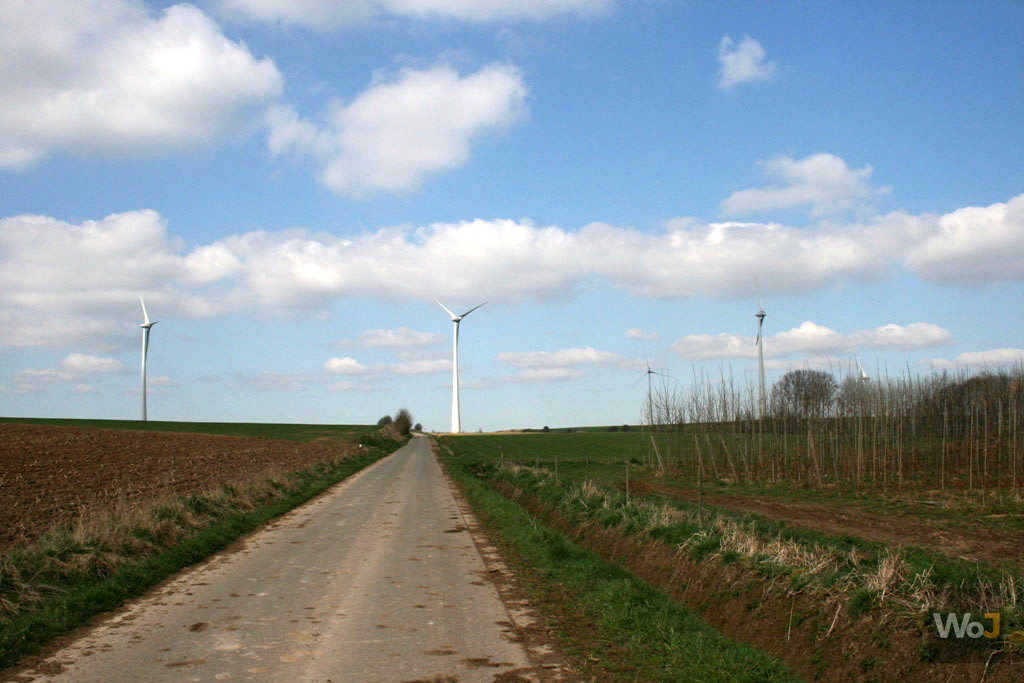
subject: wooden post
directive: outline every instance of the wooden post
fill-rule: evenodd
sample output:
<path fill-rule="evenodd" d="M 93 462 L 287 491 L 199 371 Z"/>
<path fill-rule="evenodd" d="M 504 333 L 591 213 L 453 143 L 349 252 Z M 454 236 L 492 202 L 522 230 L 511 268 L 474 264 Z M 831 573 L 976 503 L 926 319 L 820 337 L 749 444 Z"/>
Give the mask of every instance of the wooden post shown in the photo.
<path fill-rule="evenodd" d="M 629 464 L 627 461 L 625 464 L 625 487 L 626 505 L 629 505 L 630 488 L 629 473 Z"/>

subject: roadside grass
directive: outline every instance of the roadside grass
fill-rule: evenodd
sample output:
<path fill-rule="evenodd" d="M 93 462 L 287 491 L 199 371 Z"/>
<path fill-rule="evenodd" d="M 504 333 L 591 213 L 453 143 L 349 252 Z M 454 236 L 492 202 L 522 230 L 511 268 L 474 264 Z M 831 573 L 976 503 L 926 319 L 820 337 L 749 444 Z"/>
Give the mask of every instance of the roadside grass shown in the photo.
<path fill-rule="evenodd" d="M 566 518 L 619 528 L 625 534 L 659 539 L 686 552 L 695 561 L 739 562 L 768 578 L 782 577 L 779 590 L 814 590 L 825 599 L 856 597 L 858 613 L 864 609 L 867 595 L 878 608 L 884 603 L 909 613 L 935 609 L 971 609 L 982 612 L 1000 608 L 1006 625 L 1024 626 L 1024 601 L 1019 594 L 1024 578 L 1020 566 L 993 564 L 945 556 L 915 547 L 900 548 L 847 535 L 828 534 L 751 514 L 705 505 L 701 520 L 694 503 L 669 496 L 632 493 L 628 505 L 621 478 L 609 473 L 609 461 L 617 457 L 611 447 L 601 453 L 596 439 L 581 447 L 595 454 L 589 464 L 559 460 L 555 477 L 555 453 L 565 453 L 574 447 L 558 440 L 583 436 L 542 434 L 521 437 L 520 445 L 540 438 L 555 445 L 555 451 L 540 454 L 541 440 L 532 448 L 514 447 L 511 436 L 467 440 L 442 438 L 441 445 L 456 461 L 492 486 L 506 486 L 537 498 Z M 615 471 L 626 466 L 621 461 L 614 464 Z"/>
<path fill-rule="evenodd" d="M 564 536 L 540 524 L 523 509 L 477 479 L 475 469 L 448 456 L 448 469 L 481 521 L 519 575 L 528 594 L 548 620 L 565 650 L 584 675 L 600 680 L 773 681 L 797 680 L 782 664 L 758 649 L 727 639 L 690 612 L 623 569 L 568 541 Z"/>
<path fill-rule="evenodd" d="M 275 423 L 188 422 L 160 421 L 73 419 L 55 418 L 24 418 L 0 417 L 0 423 L 32 424 L 141 431 L 148 431 L 207 434 L 214 435 L 260 437 L 299 441 L 311 441 L 316 439 L 375 432 L 378 428 L 374 425 L 330 425 Z"/>
<path fill-rule="evenodd" d="M 14 665 L 19 659 L 39 650 L 48 641 L 84 623 L 87 619 L 140 594 L 180 570 L 202 560 L 274 518 L 307 501 L 401 446 L 405 441 L 377 440 L 374 446 L 362 449 L 358 454 L 278 476 L 244 487 L 224 485 L 217 489 L 100 512 L 50 531 L 29 545 L 0 553 L 0 669 Z"/>

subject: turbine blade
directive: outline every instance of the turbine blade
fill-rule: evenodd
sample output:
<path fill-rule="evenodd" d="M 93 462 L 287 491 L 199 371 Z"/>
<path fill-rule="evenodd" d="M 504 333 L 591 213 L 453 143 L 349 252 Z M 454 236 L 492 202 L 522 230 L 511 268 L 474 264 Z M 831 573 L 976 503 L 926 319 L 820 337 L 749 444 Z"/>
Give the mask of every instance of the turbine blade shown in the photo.
<path fill-rule="evenodd" d="M 457 317 L 453 312 L 441 303 L 438 299 L 434 298 L 435 302 L 450 315 L 453 319 Z"/>
<path fill-rule="evenodd" d="M 140 302 L 142 307 L 144 318 L 144 324 L 149 324 L 149 320 L 148 315 L 144 302 L 143 298 L 140 294 Z"/>
<path fill-rule="evenodd" d="M 468 315 L 472 312 L 481 307 L 487 303 L 489 303 L 486 301 L 482 303 L 481 303 L 462 314 L 460 317 L 464 317 Z"/>

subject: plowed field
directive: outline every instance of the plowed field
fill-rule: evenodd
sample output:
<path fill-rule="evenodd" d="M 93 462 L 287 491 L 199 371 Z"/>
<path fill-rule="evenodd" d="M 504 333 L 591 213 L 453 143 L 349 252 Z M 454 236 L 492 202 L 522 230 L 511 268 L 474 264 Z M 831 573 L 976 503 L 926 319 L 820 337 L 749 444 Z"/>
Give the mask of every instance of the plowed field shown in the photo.
<path fill-rule="evenodd" d="M 0 549 L 31 539 L 57 523 L 72 521 L 89 509 L 214 488 L 226 483 L 239 483 L 308 467 L 323 461 L 336 459 L 355 448 L 353 440 L 334 438 L 305 443 L 258 437 L 237 437 L 0 423 Z"/>

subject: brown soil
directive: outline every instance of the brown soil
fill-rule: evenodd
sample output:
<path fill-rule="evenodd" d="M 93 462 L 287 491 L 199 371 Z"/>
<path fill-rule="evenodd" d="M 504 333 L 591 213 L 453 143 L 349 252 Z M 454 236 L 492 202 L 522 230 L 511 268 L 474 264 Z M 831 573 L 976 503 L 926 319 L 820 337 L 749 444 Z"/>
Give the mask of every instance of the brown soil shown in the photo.
<path fill-rule="evenodd" d="M 0 509 L 4 512 L 0 528 L 0 550 L 33 539 L 56 524 L 71 522 L 90 510 L 216 488 L 225 483 L 238 484 L 304 468 L 341 457 L 354 446 L 348 439 L 330 439 L 304 443 L 257 437 L 237 437 L 0 423 Z"/>
<path fill-rule="evenodd" d="M 699 613 L 709 624 L 730 638 L 753 645 L 783 660 L 796 674 L 811 680 L 834 681 L 927 681 L 1020 681 L 1024 675 L 1024 662 L 1003 660 L 997 656 L 986 662 L 928 663 L 921 660 L 920 649 L 927 639 L 924 629 L 914 616 L 876 609 L 860 617 L 853 617 L 843 599 L 826 599 L 808 590 L 795 591 L 738 564 L 723 565 L 713 561 L 698 562 L 662 541 L 629 536 L 618 529 L 566 519 L 534 497 L 505 483 L 496 488 L 548 525 L 570 536 L 574 541 L 612 561 L 618 562 L 681 604 Z"/>
<path fill-rule="evenodd" d="M 897 516 L 887 516 L 866 511 L 854 506 L 839 507 L 843 504 L 839 500 L 833 505 L 809 502 L 704 492 L 703 501 L 708 505 L 757 514 L 767 518 L 834 535 L 850 535 L 867 540 L 900 546 L 911 546 L 932 550 L 951 557 L 960 557 L 965 559 L 1024 564 L 1024 533 L 1009 530 L 1004 532 L 976 525 L 968 525 L 962 529 L 942 528 Z M 674 498 L 696 502 L 696 490 L 648 480 L 631 481 L 631 488 L 639 493 L 649 492 Z"/>

